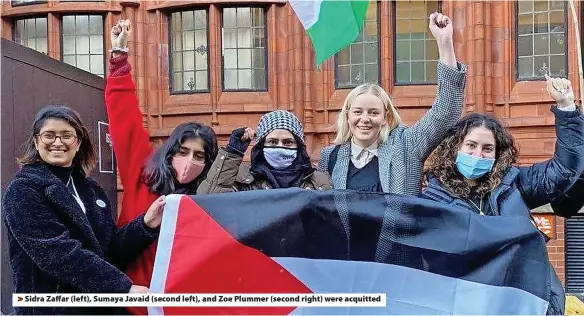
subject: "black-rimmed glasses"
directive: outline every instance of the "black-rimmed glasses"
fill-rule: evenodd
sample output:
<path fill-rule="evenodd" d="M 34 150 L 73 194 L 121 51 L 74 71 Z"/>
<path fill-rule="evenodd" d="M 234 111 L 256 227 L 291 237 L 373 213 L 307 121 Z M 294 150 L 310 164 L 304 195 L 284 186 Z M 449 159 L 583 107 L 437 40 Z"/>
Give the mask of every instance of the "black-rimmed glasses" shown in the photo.
<path fill-rule="evenodd" d="M 52 132 L 44 132 L 42 133 L 37 135 L 43 143 L 47 145 L 51 145 L 55 142 L 57 138 L 59 138 L 62 144 L 68 146 L 74 143 L 77 137 L 74 133 L 68 132 L 58 135 L 56 133 Z"/>

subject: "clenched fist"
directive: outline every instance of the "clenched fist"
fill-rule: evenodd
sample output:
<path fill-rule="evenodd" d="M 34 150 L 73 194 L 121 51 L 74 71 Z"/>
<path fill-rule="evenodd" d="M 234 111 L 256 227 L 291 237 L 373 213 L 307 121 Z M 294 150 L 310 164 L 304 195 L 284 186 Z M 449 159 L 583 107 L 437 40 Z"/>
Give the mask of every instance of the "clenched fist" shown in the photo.
<path fill-rule="evenodd" d="M 118 49 L 124 50 L 127 49 L 128 39 L 129 34 L 132 32 L 132 29 L 130 20 L 120 20 L 116 25 L 112 27 L 111 32 L 111 43 L 114 56 L 115 57 L 120 54 L 114 51 Z"/>

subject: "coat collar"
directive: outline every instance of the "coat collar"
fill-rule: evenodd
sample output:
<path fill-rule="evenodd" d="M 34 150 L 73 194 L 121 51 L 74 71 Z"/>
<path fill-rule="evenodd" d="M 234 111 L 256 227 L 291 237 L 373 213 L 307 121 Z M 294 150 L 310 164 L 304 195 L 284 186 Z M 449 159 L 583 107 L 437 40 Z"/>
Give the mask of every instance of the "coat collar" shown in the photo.
<path fill-rule="evenodd" d="M 86 204 L 87 216 L 83 211 L 63 182 L 57 177 L 46 167 L 44 163 L 34 163 L 36 164 L 27 165 L 22 168 L 19 176 L 26 179 L 33 185 L 44 191 L 47 197 L 55 206 L 55 210 L 60 212 L 70 219 L 72 223 L 80 229 L 93 249 L 103 256 L 102 250 L 96 237 L 91 225 L 90 220 L 97 221 L 93 203 L 87 203 L 90 201 L 96 201 L 95 195 L 91 189 L 80 190 L 81 186 L 90 187 L 91 185 L 81 173 L 75 172 L 72 174 L 81 198 Z"/>

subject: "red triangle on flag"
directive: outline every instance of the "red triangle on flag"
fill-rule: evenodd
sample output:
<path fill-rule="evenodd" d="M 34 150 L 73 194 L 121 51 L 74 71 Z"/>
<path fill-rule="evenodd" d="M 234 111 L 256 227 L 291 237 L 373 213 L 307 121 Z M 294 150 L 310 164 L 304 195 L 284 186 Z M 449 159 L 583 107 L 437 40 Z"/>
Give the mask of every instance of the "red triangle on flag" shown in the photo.
<path fill-rule="evenodd" d="M 313 293 L 310 289 L 293 275 L 269 257 L 257 250 L 240 243 L 222 227 L 188 196 L 184 196 L 180 201 L 175 233 L 166 280 L 165 293 L 215 293 L 248 294 L 265 293 L 269 294 L 284 293 Z M 164 307 L 164 314 L 250 314 L 254 315 L 263 314 L 281 315 L 290 313 L 296 307 Z"/>

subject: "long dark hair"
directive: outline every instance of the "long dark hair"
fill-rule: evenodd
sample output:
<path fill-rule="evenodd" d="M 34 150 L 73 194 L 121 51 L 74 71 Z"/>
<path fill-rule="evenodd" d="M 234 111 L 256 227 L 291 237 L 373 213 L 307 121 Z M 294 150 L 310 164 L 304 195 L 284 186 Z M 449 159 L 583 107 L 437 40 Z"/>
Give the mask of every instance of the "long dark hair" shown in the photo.
<path fill-rule="evenodd" d="M 430 166 L 426 172 L 426 180 L 429 175 L 433 176 L 452 193 L 461 197 L 468 198 L 471 191 L 481 197 L 495 188 L 500 184 L 503 177 L 512 165 L 516 163 L 517 159 L 517 150 L 515 146 L 513 137 L 505 127 L 495 118 L 489 115 L 475 113 L 464 117 L 454 126 L 450 129 L 445 138 L 436 149 L 430 160 Z M 456 158 L 461 145 L 467 134 L 473 129 L 481 126 L 486 128 L 494 134 L 496 151 L 495 163 L 491 172 L 484 176 L 476 180 L 477 184 L 471 188 L 469 182 L 456 170 Z"/>
<path fill-rule="evenodd" d="M 79 114 L 75 111 L 68 107 L 60 105 L 47 105 L 40 109 L 35 118 L 28 139 L 24 142 L 25 153 L 22 157 L 17 159 L 17 163 L 21 166 L 33 164 L 42 160 L 35 146 L 35 137 L 37 136 L 47 120 L 52 119 L 65 121 L 75 129 L 77 137 L 77 142 L 80 142 L 80 147 L 73 160 L 73 165 L 75 169 L 85 176 L 87 176 L 96 164 L 97 159 L 95 149 L 87 128 L 84 125 Z"/>
<path fill-rule="evenodd" d="M 202 139 L 205 153 L 205 167 L 197 179 L 187 185 L 189 193 L 195 193 L 196 189 L 200 183 L 206 176 L 218 152 L 217 136 L 209 126 L 194 122 L 184 123 L 175 128 L 166 142 L 157 150 L 152 154 L 146 163 L 142 173 L 142 180 L 149 188 L 151 192 L 164 195 L 176 192 L 176 172 L 172 166 L 172 159 L 175 154 L 179 152 L 181 144 L 190 139 Z"/>

